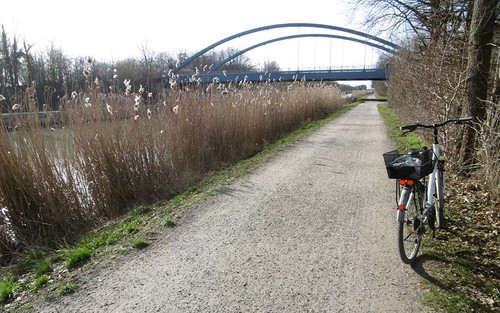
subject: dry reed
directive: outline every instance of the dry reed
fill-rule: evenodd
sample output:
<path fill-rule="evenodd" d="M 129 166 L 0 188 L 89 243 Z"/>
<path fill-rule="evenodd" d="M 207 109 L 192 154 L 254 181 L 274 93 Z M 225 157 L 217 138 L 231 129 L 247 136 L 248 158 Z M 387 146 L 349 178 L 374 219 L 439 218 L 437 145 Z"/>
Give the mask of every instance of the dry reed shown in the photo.
<path fill-rule="evenodd" d="M 149 203 L 172 196 L 198 181 L 209 173 L 259 151 L 267 143 L 315 119 L 321 118 L 341 107 L 342 103 L 340 92 L 336 87 L 317 84 L 307 86 L 303 83 L 277 84 L 265 83 L 255 84 L 236 82 L 229 84 L 220 84 L 172 89 L 155 99 L 141 91 L 133 94 L 130 86 L 126 84 L 126 92 L 103 94 L 95 84 L 88 92 L 69 95 L 61 100 L 60 116 L 57 125 L 42 126 L 37 114 L 17 116 L 12 122 L 1 121 L 0 130 L 0 204 L 4 216 L 0 220 L 0 251 L 4 257 L 27 246 L 44 244 L 51 245 L 68 240 L 109 218 L 115 217 L 137 203 Z M 21 110 L 28 111 L 36 106 L 29 90 L 20 99 Z"/>

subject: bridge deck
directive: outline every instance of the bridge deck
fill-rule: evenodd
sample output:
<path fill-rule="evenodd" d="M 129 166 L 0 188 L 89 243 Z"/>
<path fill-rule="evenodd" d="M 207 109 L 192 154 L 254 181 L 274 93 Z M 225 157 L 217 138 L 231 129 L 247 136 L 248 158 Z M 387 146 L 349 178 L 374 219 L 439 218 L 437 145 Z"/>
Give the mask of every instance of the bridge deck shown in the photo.
<path fill-rule="evenodd" d="M 268 72 L 246 72 L 228 73 L 220 72 L 195 75 L 189 74 L 179 74 L 177 83 L 187 84 L 196 82 L 207 83 L 217 80 L 223 83 L 227 82 L 242 81 L 244 80 L 253 82 L 266 81 L 292 81 L 305 79 L 307 81 L 332 81 L 355 80 L 386 80 L 386 71 L 382 69 L 343 69 L 341 70 L 325 70 L 303 71 L 282 71 L 270 73 Z"/>

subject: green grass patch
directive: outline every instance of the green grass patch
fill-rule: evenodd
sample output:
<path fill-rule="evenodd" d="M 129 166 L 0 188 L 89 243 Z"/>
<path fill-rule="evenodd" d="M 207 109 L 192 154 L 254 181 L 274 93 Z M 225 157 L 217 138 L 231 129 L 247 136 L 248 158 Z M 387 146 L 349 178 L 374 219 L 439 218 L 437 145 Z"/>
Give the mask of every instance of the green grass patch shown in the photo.
<path fill-rule="evenodd" d="M 87 246 L 83 246 L 69 251 L 68 252 L 65 258 L 66 260 L 66 268 L 71 269 L 79 266 L 85 263 L 91 258 L 94 253 L 95 250 Z"/>
<path fill-rule="evenodd" d="M 108 238 L 107 234 L 102 234 L 100 235 L 94 236 L 90 236 L 85 238 L 81 240 L 82 245 L 86 246 L 92 249 L 98 249 L 104 247 L 108 245 Z"/>
<path fill-rule="evenodd" d="M 426 305 L 433 307 L 439 307 L 447 312 L 456 312 L 454 313 L 462 312 L 464 313 L 469 312 L 473 312 L 470 300 L 465 297 L 461 294 L 459 294 L 444 290 L 435 286 L 432 287 L 431 292 L 425 295 L 423 300 Z"/>
<path fill-rule="evenodd" d="M 127 222 L 129 223 L 125 223 L 120 227 L 122 231 L 126 234 L 131 234 L 136 233 L 141 229 L 139 225 L 135 222 Z"/>
<path fill-rule="evenodd" d="M 432 262 L 433 266 L 428 271 L 434 277 L 433 281 L 428 282 L 431 292 L 424 297 L 427 302 L 448 312 L 498 312 L 500 301 L 500 286 L 498 278 L 493 273 L 489 258 L 485 258 L 480 254 L 484 252 L 483 247 L 463 241 L 473 227 L 470 222 L 464 221 L 463 216 L 456 212 L 452 206 L 448 211 L 448 220 L 457 230 L 447 229 L 439 231 L 448 238 L 444 240 L 433 240 L 427 237 L 424 242 L 425 248 L 422 253 Z"/>
<path fill-rule="evenodd" d="M 164 221 L 164 225 L 167 227 L 175 227 L 176 225 L 176 224 L 172 219 L 168 218 L 167 217 Z"/>
<path fill-rule="evenodd" d="M 57 294 L 60 295 L 66 295 L 72 293 L 77 290 L 77 285 L 73 283 L 65 283 L 57 289 Z"/>
<path fill-rule="evenodd" d="M 116 248 L 115 252 L 118 254 L 126 254 L 131 250 L 127 247 L 123 246 L 120 246 Z"/>
<path fill-rule="evenodd" d="M 139 249 L 143 249 L 149 246 L 150 245 L 149 242 L 142 238 L 137 238 L 139 239 L 134 240 L 132 244 L 133 248 Z"/>
<path fill-rule="evenodd" d="M 190 197 L 190 195 L 196 191 L 196 188 L 194 187 L 189 187 L 189 188 L 180 194 L 174 197 L 173 202 L 175 204 L 179 203 L 185 200 Z"/>
<path fill-rule="evenodd" d="M 39 289 L 48 284 L 49 280 L 47 273 L 53 272 L 58 263 L 67 269 L 73 269 L 83 265 L 89 261 L 93 256 L 109 248 L 126 237 L 132 236 L 141 231 L 141 226 L 148 217 L 151 212 L 151 208 L 139 206 L 134 209 L 126 216 L 119 220 L 113 221 L 97 230 L 84 236 L 72 245 L 66 244 L 57 250 L 47 250 L 33 249 L 25 252 L 13 269 L 16 275 L 23 275 L 26 280 L 22 286 L 14 280 L 14 275 L 10 275 L 9 278 L 2 278 L 0 281 L 0 305 L 8 302 L 16 288 L 28 291 L 34 291 Z M 69 283 L 62 285 L 59 282 L 54 284 L 48 289 L 54 291 L 58 295 L 68 294 L 74 291 L 78 287 L 73 283 Z M 149 243 L 143 239 L 137 239 L 131 243 L 133 247 L 138 249 L 145 248 Z M 122 246 L 115 249 L 111 253 L 127 253 L 129 249 Z"/>
<path fill-rule="evenodd" d="M 142 205 L 140 205 L 132 210 L 128 215 L 129 215 L 129 219 L 130 218 L 136 217 L 135 218 L 143 216 L 149 214 L 152 210 L 150 207 Z"/>
<path fill-rule="evenodd" d="M 21 273 L 33 271 L 40 272 L 40 274 L 44 274 L 44 272 L 47 268 L 46 264 L 51 262 L 48 259 L 48 253 L 45 251 L 37 249 L 31 249 L 24 253 L 17 265 L 15 270 L 19 272 L 17 273 L 23 274 Z"/>
<path fill-rule="evenodd" d="M 382 101 L 388 101 L 388 97 L 386 96 L 375 95 L 375 98 Z"/>
<path fill-rule="evenodd" d="M 36 290 L 47 283 L 49 280 L 49 276 L 48 276 L 44 274 L 44 275 L 39 276 L 37 279 L 36 278 L 33 284 L 33 290 Z"/>
<path fill-rule="evenodd" d="M 15 288 L 16 288 L 17 284 L 14 278 L 10 275 L 6 275 L 6 277 L 2 277 L 0 280 L 0 304 L 5 304 L 11 297 Z"/>
<path fill-rule="evenodd" d="M 64 248 L 65 252 L 64 257 L 66 264 L 66 268 L 71 269 L 77 267 L 87 262 L 91 257 L 119 241 L 125 237 L 139 232 L 144 219 L 143 215 L 146 211 L 142 208 L 134 210 L 123 220 L 115 225 L 105 229 L 98 234 L 88 235 L 83 238 L 74 246 L 66 247 Z"/>
<path fill-rule="evenodd" d="M 34 270 L 36 276 L 41 276 L 52 271 L 53 269 L 52 264 L 52 260 L 49 256 L 38 262 L 33 266 L 33 272 Z"/>

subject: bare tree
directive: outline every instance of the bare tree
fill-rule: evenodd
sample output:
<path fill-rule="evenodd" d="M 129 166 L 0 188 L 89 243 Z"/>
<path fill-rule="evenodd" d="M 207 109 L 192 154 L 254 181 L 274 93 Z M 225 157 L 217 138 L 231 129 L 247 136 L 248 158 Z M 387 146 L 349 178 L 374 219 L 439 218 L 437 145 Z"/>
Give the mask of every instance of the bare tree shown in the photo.
<path fill-rule="evenodd" d="M 15 36 L 12 41 L 9 40 L 3 26 L 2 25 L 1 44 L 0 50 L 3 61 L 4 71 L 4 76 L 6 79 L 3 83 L 13 88 L 15 94 L 15 89 L 18 85 L 19 73 L 20 64 L 21 52 L 18 48 L 17 43 L 17 39 Z"/>
<path fill-rule="evenodd" d="M 465 30 L 471 0 L 360 0 L 351 2 L 354 8 L 365 8 L 367 12 L 365 18 L 364 26 L 371 30 L 375 30 L 381 33 L 386 32 L 393 36 L 414 37 L 420 38 L 422 45 L 427 46 L 429 41 L 437 40 L 447 33 L 460 30 Z"/>
<path fill-rule="evenodd" d="M 378 60 L 376 66 L 379 69 L 383 69 L 387 71 L 388 74 L 390 70 L 390 63 L 394 60 L 394 56 L 390 54 L 383 54 L 381 55 L 380 55 Z M 372 81 L 372 85 L 375 90 L 376 93 L 381 96 L 387 96 L 388 86 L 387 81 L 383 80 L 380 80 L 376 81 Z"/>
<path fill-rule="evenodd" d="M 36 72 L 34 61 L 34 57 L 30 51 L 34 45 L 30 45 L 25 42 L 23 44 L 24 49 L 22 53 L 22 56 L 24 60 L 24 63 L 26 66 L 24 78 L 25 78 L 24 84 L 31 85 L 32 83 L 35 79 L 35 70 Z"/>
<path fill-rule="evenodd" d="M 231 60 L 221 67 L 221 69 L 228 70 L 240 70 L 249 71 L 256 70 L 251 60 L 246 54 L 242 54 L 237 57 Z M 230 47 L 220 52 L 220 57 L 221 61 L 239 52 L 239 50 L 235 48 Z"/>
<path fill-rule="evenodd" d="M 144 81 L 145 86 L 147 90 L 151 90 L 152 86 L 153 78 L 153 63 L 156 56 L 155 57 L 155 52 L 153 51 L 145 45 L 142 45 L 141 48 L 142 58 L 141 62 L 142 68 L 142 74 L 143 76 L 141 80 Z"/>
<path fill-rule="evenodd" d="M 264 71 L 273 72 L 275 72 L 280 71 L 280 67 L 278 63 L 277 62 L 273 60 L 274 61 L 268 61 L 264 62 L 264 66 L 263 67 Z"/>

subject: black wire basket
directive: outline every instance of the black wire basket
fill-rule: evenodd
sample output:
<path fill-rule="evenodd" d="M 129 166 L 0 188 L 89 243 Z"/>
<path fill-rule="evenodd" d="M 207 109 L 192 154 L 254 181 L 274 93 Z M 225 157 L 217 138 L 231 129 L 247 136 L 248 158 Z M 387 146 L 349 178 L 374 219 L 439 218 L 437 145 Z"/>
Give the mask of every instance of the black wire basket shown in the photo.
<path fill-rule="evenodd" d="M 422 149 L 417 151 L 413 151 L 408 154 L 402 154 L 395 150 L 383 154 L 384 159 L 388 176 L 391 179 L 410 179 L 414 180 L 419 179 L 428 175 L 433 172 L 432 159 L 432 150 L 426 149 Z"/>

